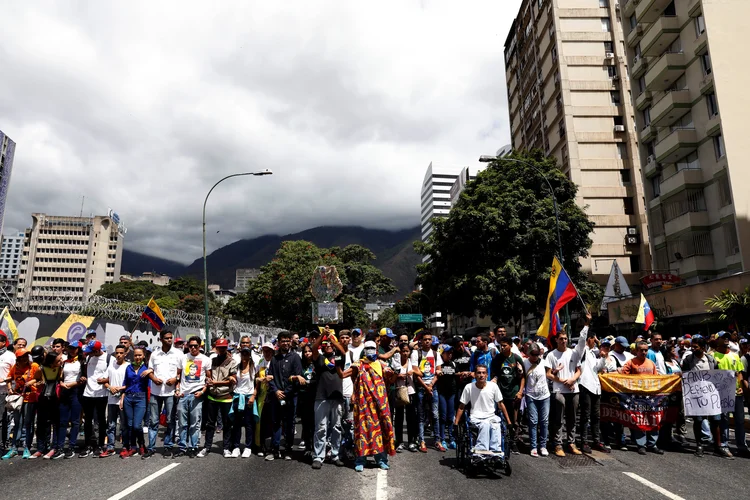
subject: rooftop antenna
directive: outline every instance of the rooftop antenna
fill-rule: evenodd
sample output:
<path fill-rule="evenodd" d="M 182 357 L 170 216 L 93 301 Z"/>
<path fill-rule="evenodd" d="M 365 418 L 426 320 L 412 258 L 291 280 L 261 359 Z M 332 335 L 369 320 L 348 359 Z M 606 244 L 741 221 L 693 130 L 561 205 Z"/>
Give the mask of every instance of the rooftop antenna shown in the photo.
<path fill-rule="evenodd" d="M 85 196 L 86 195 L 82 196 L 82 201 L 80 213 L 79 217 L 82 217 L 84 205 L 85 200 Z"/>

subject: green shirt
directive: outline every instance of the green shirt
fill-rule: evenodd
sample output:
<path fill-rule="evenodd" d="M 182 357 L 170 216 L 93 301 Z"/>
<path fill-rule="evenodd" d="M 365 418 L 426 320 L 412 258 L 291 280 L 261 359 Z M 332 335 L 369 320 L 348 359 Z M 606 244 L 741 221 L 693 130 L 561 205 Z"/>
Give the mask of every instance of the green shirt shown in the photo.
<path fill-rule="evenodd" d="M 718 352 L 711 353 L 717 362 L 717 368 L 723 370 L 730 370 L 734 371 L 738 374 L 744 371 L 744 366 L 741 360 L 737 354 L 730 351 L 726 354 L 722 354 Z M 736 395 L 742 395 L 743 393 L 741 381 L 738 377 L 736 391 Z"/>

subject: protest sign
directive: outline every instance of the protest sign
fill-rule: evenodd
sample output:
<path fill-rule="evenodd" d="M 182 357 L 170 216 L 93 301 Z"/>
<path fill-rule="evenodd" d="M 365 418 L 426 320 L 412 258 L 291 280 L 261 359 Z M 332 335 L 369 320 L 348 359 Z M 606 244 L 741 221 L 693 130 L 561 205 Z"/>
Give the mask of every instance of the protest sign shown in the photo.
<path fill-rule="evenodd" d="M 700 370 L 686 372 L 682 374 L 685 416 L 711 416 L 734 411 L 736 388 L 736 372 L 728 370 Z"/>
<path fill-rule="evenodd" d="M 613 373 L 599 375 L 602 388 L 601 406 L 601 421 L 618 423 L 629 428 L 645 431 L 654 431 L 659 429 L 664 422 L 675 422 L 679 411 L 681 395 L 680 375 L 625 375 Z"/>

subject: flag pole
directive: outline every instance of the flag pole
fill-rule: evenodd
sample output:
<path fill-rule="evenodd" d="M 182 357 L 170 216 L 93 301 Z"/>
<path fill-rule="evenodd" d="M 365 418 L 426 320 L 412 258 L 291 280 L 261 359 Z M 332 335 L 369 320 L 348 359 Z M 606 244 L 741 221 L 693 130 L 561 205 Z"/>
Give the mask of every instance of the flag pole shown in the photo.
<path fill-rule="evenodd" d="M 571 277 L 570 282 L 573 286 L 576 292 L 578 298 L 581 302 L 582 303 L 585 314 L 588 315 L 590 314 L 586 304 L 582 298 L 575 284 Z M 564 271 L 570 276 L 564 268 L 563 264 L 561 262 L 560 264 L 563 270 Z"/>
<path fill-rule="evenodd" d="M 138 327 L 142 321 L 143 312 L 142 312 L 137 321 L 133 329 L 130 333 L 130 340 L 132 346 L 132 337 L 135 331 Z M 148 304 L 154 299 L 153 295 L 150 300 L 148 302 L 146 307 L 148 307 Z"/>

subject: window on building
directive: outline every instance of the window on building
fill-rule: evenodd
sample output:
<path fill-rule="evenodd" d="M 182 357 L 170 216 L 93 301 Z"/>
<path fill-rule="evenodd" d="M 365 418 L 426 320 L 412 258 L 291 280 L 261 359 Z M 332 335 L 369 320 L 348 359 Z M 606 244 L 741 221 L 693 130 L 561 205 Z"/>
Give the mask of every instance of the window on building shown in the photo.
<path fill-rule="evenodd" d="M 628 169 L 621 169 L 620 172 L 621 181 L 622 185 L 626 186 L 631 184 L 631 171 Z"/>
<path fill-rule="evenodd" d="M 629 19 L 630 29 L 632 30 L 636 28 L 637 24 L 637 19 L 635 14 L 632 14 Z"/>
<path fill-rule="evenodd" d="M 676 166 L 676 171 L 687 170 L 700 170 L 700 164 L 699 159 L 697 153 L 692 153 L 677 161 Z"/>
<path fill-rule="evenodd" d="M 559 137 L 561 138 L 565 136 L 566 132 L 565 128 L 565 124 L 564 119 L 559 121 L 558 125 Z"/>
<path fill-rule="evenodd" d="M 727 256 L 735 255 L 739 253 L 739 244 L 736 229 L 735 222 L 733 218 L 732 220 L 722 224 L 724 236 L 725 247 Z"/>
<path fill-rule="evenodd" d="M 660 192 L 661 178 L 660 176 L 656 176 L 651 178 L 651 185 L 653 194 L 653 198 L 656 198 L 660 196 Z"/>
<path fill-rule="evenodd" d="M 606 66 L 607 72 L 609 78 L 613 78 L 617 76 L 617 70 L 616 66 L 612 66 L 614 65 L 610 66 Z"/>
<path fill-rule="evenodd" d="M 551 49 L 551 53 L 552 61 L 555 62 L 556 62 L 558 58 L 557 53 L 556 47 L 554 47 Z"/>
<path fill-rule="evenodd" d="M 627 198 L 623 198 L 624 212 L 624 214 L 629 215 L 631 215 L 635 214 L 634 205 L 632 197 L 625 197 Z"/>
<path fill-rule="evenodd" d="M 609 41 L 605 41 L 604 44 L 604 49 L 605 53 L 614 53 L 614 46 L 613 42 Z"/>
<path fill-rule="evenodd" d="M 602 8 L 607 8 L 609 5 L 609 0 L 599 0 L 599 7 Z"/>
<path fill-rule="evenodd" d="M 627 145 L 624 143 L 616 143 L 617 151 L 617 158 L 620 159 L 626 159 L 628 158 L 627 149 Z"/>
<path fill-rule="evenodd" d="M 696 37 L 700 37 L 705 31 L 705 21 L 702 13 L 696 17 L 694 21 L 696 34 Z"/>
<path fill-rule="evenodd" d="M 622 116 L 618 115 L 613 117 L 613 121 L 615 126 L 620 126 L 624 125 L 624 119 Z"/>
<path fill-rule="evenodd" d="M 665 16 L 676 16 L 676 9 L 674 0 L 668 5 L 667 5 L 663 12 L 664 17 Z"/>
<path fill-rule="evenodd" d="M 601 23 L 602 31 L 607 32 L 611 30 L 611 23 L 609 18 L 601 18 Z"/>
<path fill-rule="evenodd" d="M 719 113 L 718 105 L 715 92 L 711 92 L 706 95 L 706 100 L 708 111 L 709 117 L 713 117 L 718 115 Z"/>
<path fill-rule="evenodd" d="M 621 103 L 621 99 L 620 92 L 618 91 L 610 91 L 611 103 L 616 106 L 619 106 Z"/>
<path fill-rule="evenodd" d="M 642 115 L 643 115 L 644 127 L 649 126 L 651 122 L 650 115 L 650 107 L 648 107 L 643 110 Z"/>
<path fill-rule="evenodd" d="M 720 134 L 713 138 L 713 141 L 716 158 L 717 160 L 723 158 L 726 153 L 723 138 L 724 137 Z"/>
<path fill-rule="evenodd" d="M 722 207 L 726 206 L 732 203 L 732 199 L 730 186 L 729 181 L 727 175 L 721 175 L 717 181 L 719 191 L 719 195 L 721 206 Z"/>
<path fill-rule="evenodd" d="M 712 69 L 710 55 L 707 53 L 700 55 L 701 63 L 701 64 L 703 71 L 704 76 L 706 76 L 712 73 Z"/>
<path fill-rule="evenodd" d="M 645 76 L 642 76 L 638 81 L 639 90 L 639 94 L 645 91 L 646 91 L 646 87 Z"/>
<path fill-rule="evenodd" d="M 632 273 L 640 272 L 641 269 L 640 264 L 640 257 L 637 255 L 631 255 L 629 256 L 631 272 Z"/>

